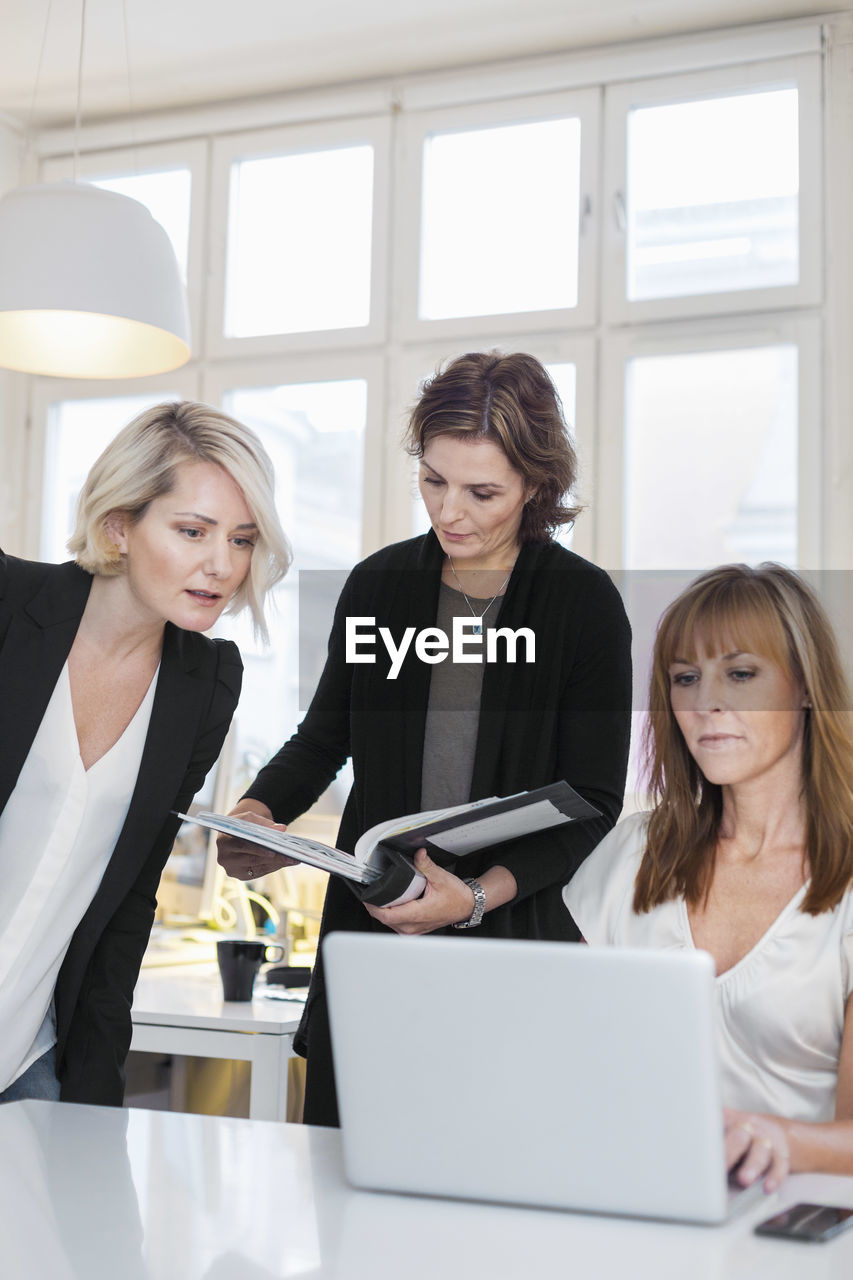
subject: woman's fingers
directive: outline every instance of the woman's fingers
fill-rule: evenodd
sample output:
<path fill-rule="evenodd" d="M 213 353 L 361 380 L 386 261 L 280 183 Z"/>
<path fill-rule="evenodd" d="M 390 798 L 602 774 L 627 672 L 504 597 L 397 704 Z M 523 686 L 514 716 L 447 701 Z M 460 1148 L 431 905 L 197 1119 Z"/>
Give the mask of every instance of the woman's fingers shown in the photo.
<path fill-rule="evenodd" d="M 437 866 L 422 848 L 415 856 L 414 865 L 428 882 L 421 897 L 395 907 L 378 908 L 366 905 L 366 909 L 373 918 L 400 934 L 414 935 L 427 933 L 469 917 L 473 908 L 472 890 L 458 877 Z"/>
<path fill-rule="evenodd" d="M 752 1131 L 745 1122 L 741 1122 L 740 1117 L 736 1114 L 729 1118 L 729 1113 L 725 1113 L 725 1152 L 727 1168 L 731 1170 L 736 1167 L 748 1150 L 752 1137 Z"/>
<path fill-rule="evenodd" d="M 756 1114 L 727 1111 L 725 1115 L 725 1145 L 727 1166 L 741 1186 L 748 1186 L 762 1177 L 766 1191 L 771 1192 L 779 1187 L 789 1171 L 790 1159 L 787 1138 L 783 1127 L 772 1118 Z"/>
<path fill-rule="evenodd" d="M 221 834 L 217 837 L 217 860 L 229 876 L 242 880 L 255 880 L 289 865 L 295 865 L 295 860 L 266 849 L 262 846 L 238 837 Z M 286 825 L 273 822 L 272 818 L 253 810 L 245 810 L 232 814 L 245 821 L 282 832 L 286 830 Z"/>
<path fill-rule="evenodd" d="M 769 1193 L 778 1189 L 788 1175 L 790 1168 L 790 1159 L 788 1150 L 787 1141 L 782 1144 L 772 1144 L 772 1155 L 762 1174 L 764 1178 L 764 1189 Z"/>

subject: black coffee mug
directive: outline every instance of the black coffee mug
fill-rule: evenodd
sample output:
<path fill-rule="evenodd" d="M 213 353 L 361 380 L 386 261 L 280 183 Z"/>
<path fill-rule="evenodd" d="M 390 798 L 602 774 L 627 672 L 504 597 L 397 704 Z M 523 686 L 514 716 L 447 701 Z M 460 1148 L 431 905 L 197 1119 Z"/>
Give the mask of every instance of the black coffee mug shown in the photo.
<path fill-rule="evenodd" d="M 223 988 L 224 1001 L 251 1001 L 255 977 L 262 964 L 284 959 L 284 948 L 276 944 L 268 944 L 260 940 L 244 940 L 226 939 L 217 942 L 217 957 Z"/>

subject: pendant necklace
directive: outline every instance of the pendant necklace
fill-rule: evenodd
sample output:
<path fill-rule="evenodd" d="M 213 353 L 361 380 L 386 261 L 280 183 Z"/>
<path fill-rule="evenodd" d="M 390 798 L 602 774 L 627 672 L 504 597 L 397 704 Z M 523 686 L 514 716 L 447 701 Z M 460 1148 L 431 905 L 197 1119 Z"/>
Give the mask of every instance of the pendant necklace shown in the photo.
<path fill-rule="evenodd" d="M 498 590 L 480 614 L 477 613 L 458 579 L 452 559 L 448 554 L 448 559 L 452 574 L 475 622 L 472 631 L 472 635 L 481 635 L 483 631 L 483 620 L 491 607 L 504 590 L 508 583 L 512 573 L 512 568 Z"/>

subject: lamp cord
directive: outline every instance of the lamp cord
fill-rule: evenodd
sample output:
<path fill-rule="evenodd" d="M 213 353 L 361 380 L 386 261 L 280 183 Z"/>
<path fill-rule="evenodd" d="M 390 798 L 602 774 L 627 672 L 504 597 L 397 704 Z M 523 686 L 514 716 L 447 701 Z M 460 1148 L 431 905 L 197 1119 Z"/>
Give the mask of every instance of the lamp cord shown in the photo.
<path fill-rule="evenodd" d="M 25 128 L 25 145 L 28 152 L 32 144 L 32 132 L 36 105 L 40 87 L 43 63 L 51 15 L 52 0 L 47 0 L 47 7 L 38 60 L 34 87 Z"/>
<path fill-rule="evenodd" d="M 139 169 L 135 123 L 135 107 L 132 80 L 130 52 L 129 27 L 127 12 L 127 0 L 122 0 L 122 12 L 126 68 L 127 81 L 128 113 L 134 170 L 138 175 Z"/>
<path fill-rule="evenodd" d="M 73 161 L 73 181 L 76 186 L 78 180 L 79 148 L 79 134 L 81 119 L 82 82 L 84 46 L 85 40 L 86 0 L 81 0 L 81 16 L 80 39 L 78 62 L 76 107 L 75 114 Z"/>

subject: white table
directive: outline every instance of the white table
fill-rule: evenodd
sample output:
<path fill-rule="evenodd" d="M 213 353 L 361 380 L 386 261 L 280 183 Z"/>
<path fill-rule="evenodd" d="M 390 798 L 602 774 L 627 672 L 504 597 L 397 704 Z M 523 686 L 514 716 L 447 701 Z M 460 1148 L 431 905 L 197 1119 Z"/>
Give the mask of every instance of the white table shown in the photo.
<path fill-rule="evenodd" d="M 217 964 L 195 964 L 143 969 L 135 990 L 132 1010 L 133 1030 L 131 1049 L 137 1051 L 247 1061 L 251 1063 L 250 1118 L 283 1121 L 286 1117 L 288 1062 L 293 1055 L 292 1041 L 302 1013 L 303 1003 L 265 999 L 262 980 L 257 980 L 252 1002 L 224 1002 Z"/>
<path fill-rule="evenodd" d="M 777 1208 L 804 1199 L 853 1205 L 853 1179 L 801 1175 L 789 1179 L 780 1192 L 726 1227 L 696 1227 L 355 1191 L 344 1182 L 338 1131 L 244 1120 L 24 1101 L 0 1107 L 0 1237 L 4 1280 L 234 1280 L 272 1280 L 277 1277 L 348 1280 L 679 1280 L 848 1280 L 853 1273 L 853 1232 L 821 1246 L 757 1238 L 752 1226 Z"/>

